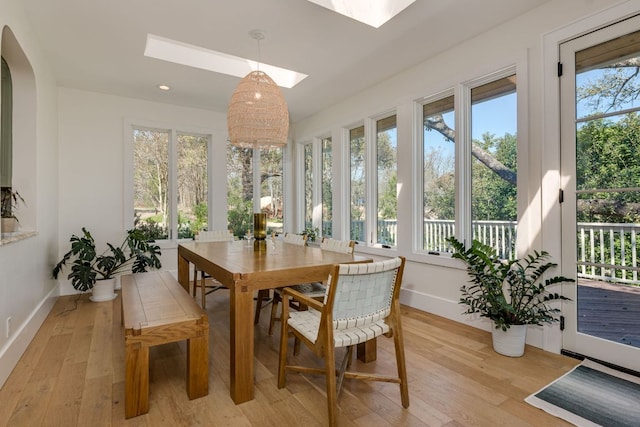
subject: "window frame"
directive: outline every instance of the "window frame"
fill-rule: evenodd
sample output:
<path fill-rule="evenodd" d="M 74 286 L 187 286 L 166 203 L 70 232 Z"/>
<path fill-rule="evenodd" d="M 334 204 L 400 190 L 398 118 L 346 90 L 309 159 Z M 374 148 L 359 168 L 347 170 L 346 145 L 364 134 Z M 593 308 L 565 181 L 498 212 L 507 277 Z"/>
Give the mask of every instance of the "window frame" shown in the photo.
<path fill-rule="evenodd" d="M 411 243 L 413 252 L 422 255 L 440 255 L 440 252 L 423 248 L 423 240 L 425 231 L 424 222 L 424 153 L 424 106 L 436 102 L 443 100 L 449 97 L 453 97 L 454 101 L 454 127 L 457 119 L 456 100 L 455 92 L 454 88 L 450 88 L 432 95 L 424 97 L 414 103 L 414 118 L 416 125 L 416 137 L 413 146 L 413 161 L 412 165 L 414 177 L 420 177 L 416 182 L 413 200 L 413 224 L 415 232 Z M 458 147 L 454 140 L 454 227 L 456 226 L 455 221 L 457 214 L 456 206 L 457 194 L 456 190 L 457 186 L 457 159 L 456 152 Z"/>
<path fill-rule="evenodd" d="M 528 177 L 530 169 L 526 160 L 526 137 L 528 130 L 525 119 L 528 115 L 526 85 L 527 79 L 525 63 L 523 59 L 502 68 L 475 78 L 459 82 L 452 87 L 414 100 L 414 131 L 416 136 L 413 140 L 412 152 L 414 156 L 412 167 L 415 176 L 420 176 L 419 183 L 414 184 L 413 199 L 413 226 L 415 231 L 412 243 L 412 253 L 428 263 L 443 265 L 451 265 L 451 255 L 447 252 L 430 251 L 422 249 L 422 236 L 424 231 L 423 218 L 423 194 L 424 184 L 422 175 L 424 142 L 423 137 L 423 106 L 449 96 L 454 96 L 455 130 L 455 145 L 454 149 L 455 163 L 454 181 L 455 189 L 455 235 L 458 240 L 468 243 L 473 239 L 472 212 L 472 178 L 471 167 L 473 158 L 471 152 L 472 137 L 471 124 L 471 90 L 492 82 L 515 74 L 518 82 L 516 86 L 517 108 L 517 165 L 518 175 Z M 525 180 L 518 180 L 516 189 L 517 193 L 517 220 L 519 232 L 516 239 L 516 252 L 522 247 L 527 239 L 525 221 L 522 214 L 525 210 L 527 189 Z"/>
<path fill-rule="evenodd" d="M 169 123 L 162 123 L 136 119 L 126 118 L 124 122 L 124 188 L 123 219 L 124 231 L 134 227 L 134 167 L 133 163 L 134 145 L 134 133 L 137 129 L 164 132 L 168 132 L 168 176 L 169 181 L 168 188 L 170 201 L 169 206 L 169 238 L 155 241 L 162 248 L 175 248 L 181 242 L 187 242 L 194 239 L 182 238 L 177 238 L 178 230 L 177 199 L 177 173 L 178 151 L 177 146 L 179 134 L 194 135 L 207 139 L 207 160 L 208 192 L 207 196 L 208 214 L 207 220 L 210 229 L 215 229 L 219 224 L 219 216 L 215 210 L 213 201 L 217 200 L 226 209 L 226 184 L 221 195 L 219 191 L 215 191 L 214 182 L 218 181 L 218 177 L 213 174 L 217 167 L 213 153 L 214 142 L 218 142 L 221 136 L 219 132 L 208 129 L 202 129 L 186 126 L 182 126 Z M 224 196 L 224 204 L 220 198 Z M 227 176 L 225 168 L 223 174 Z M 226 155 L 223 159 L 226 163 Z"/>

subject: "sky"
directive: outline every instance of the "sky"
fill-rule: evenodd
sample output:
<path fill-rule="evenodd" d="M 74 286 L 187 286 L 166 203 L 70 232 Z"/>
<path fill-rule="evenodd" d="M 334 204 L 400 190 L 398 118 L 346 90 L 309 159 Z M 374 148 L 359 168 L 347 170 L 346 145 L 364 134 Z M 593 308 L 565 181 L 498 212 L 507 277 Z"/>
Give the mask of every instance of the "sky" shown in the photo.
<path fill-rule="evenodd" d="M 483 133 L 489 132 L 497 136 L 502 136 L 506 133 L 517 134 L 517 116 L 516 93 L 507 95 L 472 105 L 472 138 L 477 140 L 481 139 Z M 427 147 L 453 155 L 454 151 L 454 144 L 444 139 L 441 134 L 435 131 L 424 131 L 424 140 Z M 445 114 L 443 117 L 448 126 L 455 129 L 454 116 L 453 112 Z"/>

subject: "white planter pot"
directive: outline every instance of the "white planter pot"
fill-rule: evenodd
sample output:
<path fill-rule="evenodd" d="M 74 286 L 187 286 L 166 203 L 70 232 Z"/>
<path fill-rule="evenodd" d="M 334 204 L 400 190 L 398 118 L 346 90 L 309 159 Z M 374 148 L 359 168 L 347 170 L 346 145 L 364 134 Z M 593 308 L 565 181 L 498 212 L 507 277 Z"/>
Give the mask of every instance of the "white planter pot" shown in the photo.
<path fill-rule="evenodd" d="M 117 295 L 114 291 L 116 279 L 112 278 L 113 279 L 100 280 L 96 281 L 92 289 L 92 295 L 90 298 L 91 301 L 96 302 L 109 301 L 114 299 Z"/>
<path fill-rule="evenodd" d="M 14 218 L 2 218 L 1 221 L 0 228 L 2 233 L 12 233 L 18 231 L 19 227 L 19 225 L 18 221 Z"/>
<path fill-rule="evenodd" d="M 523 355 L 525 346 L 527 325 L 512 325 L 506 332 L 501 329 L 492 329 L 492 335 L 493 347 L 496 352 L 503 355 L 511 357 L 519 357 Z"/>

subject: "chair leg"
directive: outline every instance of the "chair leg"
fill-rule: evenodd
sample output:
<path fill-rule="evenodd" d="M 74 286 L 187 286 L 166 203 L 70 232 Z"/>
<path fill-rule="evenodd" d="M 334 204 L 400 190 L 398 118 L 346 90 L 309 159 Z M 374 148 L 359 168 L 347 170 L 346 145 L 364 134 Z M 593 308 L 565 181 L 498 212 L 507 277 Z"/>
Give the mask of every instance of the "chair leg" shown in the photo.
<path fill-rule="evenodd" d="M 336 426 L 337 418 L 337 394 L 336 383 L 335 360 L 335 347 L 333 341 L 333 334 L 327 334 L 330 335 L 325 343 L 325 366 L 326 388 L 329 422 L 330 427 Z"/>
<path fill-rule="evenodd" d="M 196 269 L 194 265 L 194 272 L 193 287 L 192 292 L 194 300 L 196 296 L 196 290 L 198 286 L 197 283 L 198 272 L 197 267 Z"/>
<path fill-rule="evenodd" d="M 282 325 L 281 326 L 280 349 L 279 357 L 278 374 L 278 388 L 283 388 L 285 385 L 285 370 L 287 354 L 288 338 L 288 307 L 285 307 L 286 299 L 285 297 L 282 306 L 281 321 Z"/>
<path fill-rule="evenodd" d="M 294 348 L 293 352 L 294 356 L 298 356 L 300 351 L 300 339 L 297 337 L 299 336 L 294 336 Z"/>
<path fill-rule="evenodd" d="M 206 309 L 206 288 L 205 273 L 201 271 L 201 305 L 202 309 Z"/>
<path fill-rule="evenodd" d="M 269 295 L 269 290 L 267 289 L 263 289 L 258 291 L 254 321 L 254 324 L 258 324 L 263 303 L 263 301 L 268 299 Z"/>
<path fill-rule="evenodd" d="M 409 408 L 409 396 L 407 380 L 406 363 L 405 359 L 403 333 L 399 317 L 398 315 L 394 323 L 393 336 L 395 348 L 398 373 L 400 381 L 400 390 L 402 404 L 404 408 Z"/>
<path fill-rule="evenodd" d="M 278 292 L 274 291 L 271 310 L 270 320 L 268 334 L 271 335 L 273 334 L 273 328 L 276 320 L 280 320 L 277 317 L 277 312 L 278 304 L 281 300 L 280 294 Z"/>

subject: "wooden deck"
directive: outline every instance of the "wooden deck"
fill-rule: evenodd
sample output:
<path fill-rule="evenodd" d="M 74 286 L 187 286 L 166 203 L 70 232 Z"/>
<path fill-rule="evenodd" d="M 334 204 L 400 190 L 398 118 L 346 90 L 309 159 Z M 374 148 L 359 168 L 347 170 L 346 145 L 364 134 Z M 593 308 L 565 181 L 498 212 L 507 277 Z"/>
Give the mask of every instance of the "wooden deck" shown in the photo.
<path fill-rule="evenodd" d="M 636 347 L 640 347 L 640 288 L 627 285 L 580 279 L 578 289 L 578 332 L 609 340 L 630 345 Z"/>

